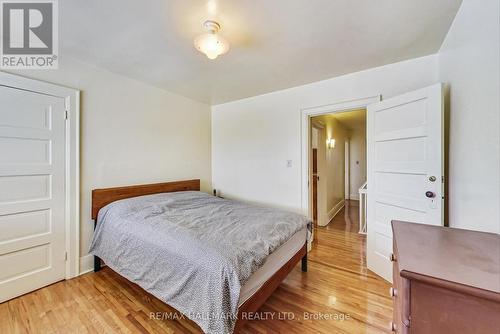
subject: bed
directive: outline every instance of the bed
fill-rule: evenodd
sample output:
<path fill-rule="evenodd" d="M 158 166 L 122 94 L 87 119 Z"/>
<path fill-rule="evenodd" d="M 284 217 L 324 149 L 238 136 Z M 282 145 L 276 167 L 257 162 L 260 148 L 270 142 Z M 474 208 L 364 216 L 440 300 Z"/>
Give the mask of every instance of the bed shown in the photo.
<path fill-rule="evenodd" d="M 182 313 L 192 320 L 206 333 L 224 333 L 239 332 L 247 318 L 243 315 L 257 311 L 298 262 L 302 259 L 302 271 L 307 271 L 307 241 L 311 224 L 307 218 L 290 212 L 223 199 L 200 192 L 200 180 L 182 181 L 92 190 L 92 218 L 95 222 L 95 231 L 89 252 L 95 256 L 95 271 L 99 270 L 103 261 L 116 272 Z"/>

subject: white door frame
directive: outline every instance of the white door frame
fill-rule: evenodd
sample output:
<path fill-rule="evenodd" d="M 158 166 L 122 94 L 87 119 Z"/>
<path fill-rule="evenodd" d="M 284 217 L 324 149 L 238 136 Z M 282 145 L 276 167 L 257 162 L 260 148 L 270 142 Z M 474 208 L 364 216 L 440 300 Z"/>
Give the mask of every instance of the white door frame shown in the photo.
<path fill-rule="evenodd" d="M 324 124 L 322 122 L 318 122 L 317 124 L 311 123 L 311 131 L 314 127 L 318 132 L 317 162 L 317 173 L 319 177 L 317 181 L 317 222 L 318 226 L 323 226 L 327 224 L 326 193 L 326 186 L 324 174 L 325 171 L 326 157 L 325 153 L 326 147 L 320 148 L 321 143 L 325 143 L 326 131 Z M 312 174 L 313 176 L 312 169 L 313 162 L 312 159 L 312 151 L 310 151 L 309 161 L 308 168 L 308 176 L 309 184 L 313 183 Z M 311 187 L 311 191 L 309 193 L 309 197 L 311 202 L 314 195 Z M 311 217 L 313 217 L 313 208 L 311 207 Z M 321 201 L 318 199 L 325 199 L 325 201 Z"/>
<path fill-rule="evenodd" d="M 381 100 L 381 94 L 373 96 L 350 100 L 339 101 L 331 104 L 304 108 L 301 109 L 301 143 L 302 147 L 301 154 L 301 209 L 303 213 L 312 219 L 312 208 L 310 207 L 311 199 L 311 193 L 309 190 L 309 164 L 311 151 L 310 150 L 310 121 L 311 117 L 327 114 L 343 112 L 355 109 L 365 108 L 370 104 L 382 101 Z"/>
<path fill-rule="evenodd" d="M 80 169 L 79 171 L 80 158 L 79 147 L 80 91 L 78 90 L 2 72 L 0 72 L 0 86 L 4 86 L 37 93 L 63 98 L 65 99 L 65 105 L 68 117 L 66 122 L 65 133 L 65 242 L 67 255 L 65 279 L 68 279 L 79 275 L 79 239 L 80 221 L 79 216 L 80 206 L 79 181 Z"/>

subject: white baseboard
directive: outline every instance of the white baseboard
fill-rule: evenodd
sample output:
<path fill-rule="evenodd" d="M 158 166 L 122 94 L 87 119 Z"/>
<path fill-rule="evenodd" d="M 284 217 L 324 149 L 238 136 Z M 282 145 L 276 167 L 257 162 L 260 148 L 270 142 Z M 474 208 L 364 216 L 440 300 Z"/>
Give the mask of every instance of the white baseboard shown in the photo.
<path fill-rule="evenodd" d="M 80 275 L 93 271 L 94 267 L 94 259 L 93 255 L 89 254 L 86 255 L 81 257 L 80 260 Z"/>
<path fill-rule="evenodd" d="M 342 200 L 337 203 L 328 213 L 327 215 L 327 219 L 326 224 L 319 226 L 326 226 L 341 210 L 345 205 L 345 200 L 342 199 Z"/>

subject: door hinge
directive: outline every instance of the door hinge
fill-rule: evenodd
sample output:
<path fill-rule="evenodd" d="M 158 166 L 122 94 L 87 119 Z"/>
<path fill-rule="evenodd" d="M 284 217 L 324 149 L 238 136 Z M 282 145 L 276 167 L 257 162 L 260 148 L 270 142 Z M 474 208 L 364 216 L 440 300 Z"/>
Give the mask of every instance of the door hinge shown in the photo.
<path fill-rule="evenodd" d="M 69 110 L 65 110 L 65 119 L 68 119 L 69 117 Z"/>
<path fill-rule="evenodd" d="M 65 255 L 65 261 L 69 260 L 68 259 L 68 253 L 66 250 Z"/>

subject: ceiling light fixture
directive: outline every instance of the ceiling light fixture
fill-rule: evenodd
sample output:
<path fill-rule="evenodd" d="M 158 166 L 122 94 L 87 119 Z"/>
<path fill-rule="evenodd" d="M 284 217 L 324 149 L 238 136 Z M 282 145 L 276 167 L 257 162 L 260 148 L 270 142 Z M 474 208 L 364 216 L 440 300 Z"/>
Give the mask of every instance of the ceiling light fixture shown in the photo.
<path fill-rule="evenodd" d="M 216 21 L 206 20 L 203 25 L 208 32 L 195 38 L 194 43 L 195 48 L 203 53 L 210 59 L 214 59 L 223 54 L 227 53 L 229 49 L 229 42 L 224 38 L 218 34 L 221 27 L 219 23 L 215 22 Z"/>

